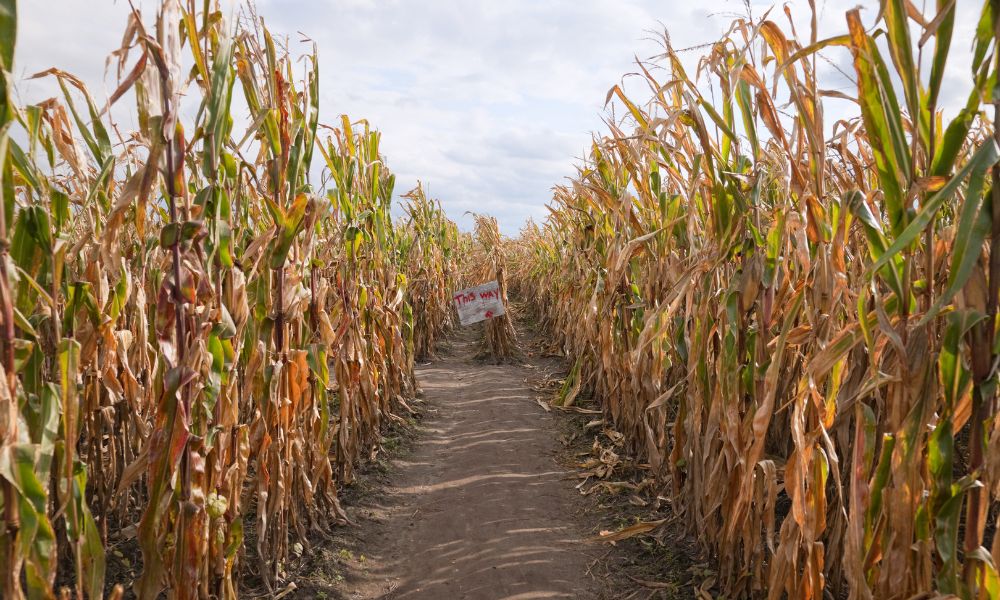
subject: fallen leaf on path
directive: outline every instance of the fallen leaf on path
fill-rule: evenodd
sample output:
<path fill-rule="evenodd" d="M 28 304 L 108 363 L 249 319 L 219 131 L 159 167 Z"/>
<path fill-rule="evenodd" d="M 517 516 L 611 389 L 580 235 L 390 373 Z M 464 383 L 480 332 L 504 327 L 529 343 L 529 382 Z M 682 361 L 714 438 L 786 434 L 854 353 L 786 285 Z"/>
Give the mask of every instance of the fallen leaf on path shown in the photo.
<path fill-rule="evenodd" d="M 696 592 L 697 596 L 699 600 L 713 600 L 713 597 L 710 591 L 715 584 L 715 577 L 710 577 L 704 581 Z"/>
<path fill-rule="evenodd" d="M 676 590 L 678 586 L 676 583 L 652 581 L 639 579 L 626 574 L 626 576 L 634 582 L 645 587 L 653 589 L 672 589 Z"/>
<path fill-rule="evenodd" d="M 588 495 L 600 488 L 613 495 L 618 493 L 625 489 L 632 490 L 638 490 L 639 486 L 629 482 L 619 481 L 621 482 L 599 482 L 587 491 L 582 491 L 582 495 Z"/>
<path fill-rule="evenodd" d="M 585 542 L 614 542 L 630 538 L 640 534 L 647 533 L 656 529 L 665 523 L 668 519 L 661 519 L 655 521 L 641 522 L 614 532 L 606 531 L 601 531 L 599 535 L 586 539 Z"/>
<path fill-rule="evenodd" d="M 601 414 L 600 410 L 587 409 L 575 406 L 557 406 L 553 407 L 565 412 L 572 412 L 582 414 Z"/>

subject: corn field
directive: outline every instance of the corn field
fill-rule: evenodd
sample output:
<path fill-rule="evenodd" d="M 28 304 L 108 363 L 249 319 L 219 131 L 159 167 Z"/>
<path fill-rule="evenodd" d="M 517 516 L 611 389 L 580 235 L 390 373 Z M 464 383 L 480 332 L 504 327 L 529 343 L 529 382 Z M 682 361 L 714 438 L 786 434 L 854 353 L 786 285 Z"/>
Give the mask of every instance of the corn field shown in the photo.
<path fill-rule="evenodd" d="M 460 234 L 456 225 L 445 216 L 440 201 L 429 199 L 420 184 L 403 197 L 407 200 L 405 207 L 408 218 L 405 231 L 398 246 L 408 283 L 407 310 L 412 313 L 414 353 L 414 359 L 424 361 L 433 357 L 438 335 L 449 330 L 452 324 L 451 295 L 451 286 L 455 285 L 460 274 L 457 259 L 460 241 Z"/>
<path fill-rule="evenodd" d="M 512 287 L 535 306 L 569 358 L 573 377 L 596 395 L 607 418 L 659 483 L 673 510 L 718 562 L 720 589 L 729 597 L 803 598 L 1000 598 L 1000 536 L 996 536 L 1000 479 L 997 310 L 1000 297 L 1000 179 L 995 94 L 1000 65 L 1000 3 L 986 0 L 974 40 L 952 40 L 956 2 L 938 1 L 927 14 L 904 0 L 885 0 L 874 28 L 864 28 L 858 9 L 847 12 L 843 35 L 818 40 L 815 13 L 803 40 L 776 10 L 761 20 L 737 19 L 720 40 L 706 47 L 691 75 L 668 41 L 658 69 L 639 64 L 651 101 L 634 103 L 618 85 L 611 92 L 627 118 L 611 120 L 571 183 L 557 188 L 545 224 L 526 226 L 512 254 Z M 967 105 L 949 120 L 941 112 L 942 81 L 952 45 L 972 52 Z M 854 90 L 830 91 L 816 76 L 821 51 L 850 51 Z M 855 117 L 828 123 L 823 106 L 833 98 L 853 103 Z"/>
<path fill-rule="evenodd" d="M 858 8 L 845 14 L 843 34 L 819 40 L 815 5 L 802 37 L 788 12 L 735 20 L 721 39 L 704 47 L 692 74 L 666 37 L 658 64 L 638 64 L 649 101 L 635 102 L 621 85 L 608 93 L 625 117 L 610 119 L 570 183 L 556 188 L 547 220 L 506 240 L 493 216 L 474 215 L 475 232 L 463 234 L 421 184 L 403 196 L 401 218 L 391 214 L 396 181 L 380 150 L 381 134 L 365 120 L 320 121 L 319 50 L 295 56 L 249 7 L 231 20 L 216 1 L 164 0 L 150 22 L 134 9 L 109 63 L 117 81 L 105 107 L 96 102 L 81 79 L 56 67 L 34 75 L 57 83 L 60 96 L 22 107 L 14 90 L 17 1 L 0 0 L 0 575 L 0 598 L 27 598 L 237 598 L 249 580 L 270 595 L 280 592 L 295 561 L 334 525 L 349 523 L 337 491 L 354 481 L 359 463 L 377 457 L 386 426 L 402 421 L 417 390 L 414 362 L 429 360 L 453 323 L 452 292 L 496 278 L 507 313 L 484 324 L 484 347 L 497 362 L 519 356 L 507 288 L 557 341 L 570 366 L 559 400 L 570 405 L 583 389 L 598 399 L 606 421 L 718 568 L 718 588 L 727 598 L 1000 599 L 1000 439 L 998 306 L 1000 297 L 1000 0 L 985 0 L 973 40 L 954 40 L 957 2 L 882 1 L 874 27 L 864 27 Z M 953 116 L 941 106 L 948 62 L 959 51 L 969 53 L 968 99 Z M 832 89 L 818 77 L 827 51 L 850 56 L 851 89 Z M 138 130 L 124 133 L 114 115 L 134 116 Z M 850 106 L 853 117 L 826 118 L 833 104 Z M 129 568 L 109 567 L 111 554 L 133 558 Z"/>
<path fill-rule="evenodd" d="M 150 25 L 133 12 L 112 62 L 120 79 L 109 103 L 133 97 L 139 130 L 123 134 L 78 78 L 55 68 L 37 75 L 56 79 L 63 95 L 31 106 L 17 106 L 12 89 L 17 1 L 0 3 L 0 127 L 0 178 L 4 208 L 0 212 L 0 494 L 4 531 L 0 541 L 3 598 L 118 597 L 127 585 L 140 598 L 236 598 L 241 574 L 254 573 L 269 589 L 281 583 L 289 560 L 332 522 L 347 522 L 338 500 L 338 486 L 351 482 L 358 459 L 378 452 L 381 429 L 403 411 L 414 391 L 413 356 L 427 353 L 450 318 L 447 292 L 452 284 L 456 228 L 419 188 L 409 194 L 408 215 L 394 224 L 390 209 L 395 182 L 380 153 L 380 133 L 345 116 L 331 126 L 320 124 L 318 53 L 292 57 L 252 13 L 231 24 L 215 3 L 165 1 Z M 109 579 L 107 554 L 111 547 L 141 555 L 133 581 Z"/>

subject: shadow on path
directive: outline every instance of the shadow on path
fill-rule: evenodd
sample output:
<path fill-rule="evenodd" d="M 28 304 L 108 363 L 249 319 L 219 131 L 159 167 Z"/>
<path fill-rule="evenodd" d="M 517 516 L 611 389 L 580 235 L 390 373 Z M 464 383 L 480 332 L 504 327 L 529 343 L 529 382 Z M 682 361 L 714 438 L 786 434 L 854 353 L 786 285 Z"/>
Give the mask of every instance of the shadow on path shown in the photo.
<path fill-rule="evenodd" d="M 411 455 L 397 462 L 391 484 L 371 508 L 383 521 L 375 529 L 362 522 L 362 536 L 374 536 L 363 544 L 371 559 L 354 588 L 353 598 L 386 598 L 392 600 L 594 598 L 594 582 L 586 570 L 594 549 L 581 543 L 574 516 L 580 500 L 570 480 L 574 475 L 559 468 L 554 418 L 541 410 L 534 400 L 534 393 L 524 381 L 530 370 L 520 366 L 480 364 L 464 358 L 473 354 L 474 344 L 466 331 L 452 352 L 432 364 L 418 368 L 418 377 L 430 415 Z"/>

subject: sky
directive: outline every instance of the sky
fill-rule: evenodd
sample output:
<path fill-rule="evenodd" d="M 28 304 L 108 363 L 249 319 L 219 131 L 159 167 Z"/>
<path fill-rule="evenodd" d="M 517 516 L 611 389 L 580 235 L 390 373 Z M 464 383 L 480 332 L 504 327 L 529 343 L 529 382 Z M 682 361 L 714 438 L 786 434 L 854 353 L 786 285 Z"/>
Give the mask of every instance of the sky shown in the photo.
<path fill-rule="evenodd" d="M 257 0 L 257 11 L 275 35 L 285 36 L 292 52 L 309 52 L 312 40 L 318 44 L 321 74 L 321 122 L 337 123 L 340 114 L 366 119 L 382 132 L 382 147 L 389 167 L 397 176 L 396 193 L 404 193 L 421 180 L 431 196 L 439 198 L 451 218 L 467 229 L 471 223 L 469 211 L 496 215 L 505 234 L 515 235 L 527 218 L 543 221 L 553 185 L 565 182 L 587 151 L 594 131 L 602 131 L 607 91 L 635 68 L 636 59 L 647 60 L 663 51 L 658 37 L 666 29 L 675 48 L 687 48 L 715 41 L 738 15 L 761 15 L 773 4 L 736 0 L 276 0 Z M 115 88 L 113 69 L 104 74 L 106 57 L 119 46 L 129 7 L 125 0 L 22 0 L 19 4 L 19 29 L 14 68 L 21 103 L 36 102 L 59 92 L 51 80 L 26 80 L 29 75 L 54 66 L 81 76 L 100 105 Z M 945 106 L 959 106 L 967 93 L 967 51 L 975 16 L 976 3 L 962 1 L 949 75 L 956 85 L 945 85 Z M 846 32 L 845 11 L 861 4 L 866 25 L 875 21 L 878 0 L 816 0 L 820 38 Z M 848 84 L 832 65 L 851 71 L 849 59 L 842 54 L 824 67 L 828 88 Z M 787 2 L 803 36 L 808 32 L 808 1 Z M 150 0 L 132 0 L 148 12 L 159 4 Z M 698 51 L 682 53 L 686 60 L 697 61 Z M 771 14 L 784 22 L 780 6 Z"/>

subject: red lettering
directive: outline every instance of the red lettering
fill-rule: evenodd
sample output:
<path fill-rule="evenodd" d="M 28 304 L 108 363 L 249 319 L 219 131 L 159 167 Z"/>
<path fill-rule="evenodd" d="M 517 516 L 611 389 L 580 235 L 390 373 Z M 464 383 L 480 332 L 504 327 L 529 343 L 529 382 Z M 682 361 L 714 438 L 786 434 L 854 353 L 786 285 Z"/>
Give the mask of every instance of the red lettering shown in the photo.
<path fill-rule="evenodd" d="M 484 291 L 477 291 L 473 290 L 465 291 L 453 294 L 453 300 L 458 307 L 462 307 L 470 303 L 478 301 L 481 302 L 491 300 L 500 300 L 499 289 L 489 289 Z"/>
<path fill-rule="evenodd" d="M 453 295 L 453 299 L 457 306 L 463 306 L 470 302 L 474 301 L 476 297 L 474 293 L 463 293 L 465 292 Z"/>

